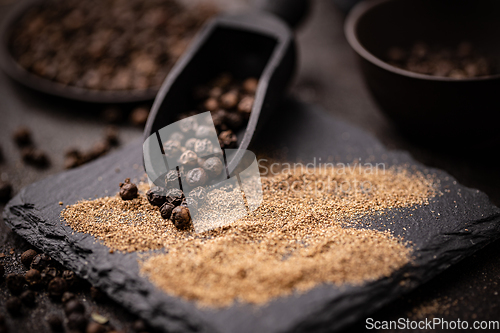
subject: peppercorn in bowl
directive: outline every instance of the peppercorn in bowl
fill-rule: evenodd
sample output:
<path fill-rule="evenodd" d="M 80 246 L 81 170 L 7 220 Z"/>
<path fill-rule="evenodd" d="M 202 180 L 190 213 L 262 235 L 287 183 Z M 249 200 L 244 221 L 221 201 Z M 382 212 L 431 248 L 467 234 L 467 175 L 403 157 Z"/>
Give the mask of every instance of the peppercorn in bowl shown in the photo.
<path fill-rule="evenodd" d="M 0 35 L 0 64 L 7 74 L 24 85 L 43 92 L 67 98 L 92 102 L 131 102 L 153 99 L 169 71 L 206 20 L 218 12 L 216 5 L 209 1 L 188 2 L 180 0 L 155 0 L 151 1 L 131 0 L 114 1 L 108 0 L 95 1 L 29 0 L 20 3 L 4 22 Z"/>
<path fill-rule="evenodd" d="M 496 129 L 495 123 L 500 102 L 496 96 L 500 85 L 500 51 L 495 40 L 500 32 L 500 23 L 497 18 L 500 13 L 500 3 L 486 0 L 474 1 L 418 1 L 382 0 L 359 4 L 350 14 L 345 25 L 345 31 L 348 41 L 358 56 L 361 69 L 366 83 L 376 102 L 402 132 L 417 140 L 461 149 L 464 145 L 487 142 Z"/>

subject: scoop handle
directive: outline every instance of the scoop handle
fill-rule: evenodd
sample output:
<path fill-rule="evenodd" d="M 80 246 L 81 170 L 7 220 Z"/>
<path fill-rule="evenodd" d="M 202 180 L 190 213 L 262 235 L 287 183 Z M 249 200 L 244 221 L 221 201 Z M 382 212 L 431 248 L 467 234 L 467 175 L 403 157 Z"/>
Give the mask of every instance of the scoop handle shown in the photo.
<path fill-rule="evenodd" d="M 308 13 L 310 9 L 310 0 L 256 0 L 255 3 L 257 9 L 264 11 L 269 12 L 277 16 L 287 23 L 289 27 L 296 29 L 295 28 L 304 20 Z"/>

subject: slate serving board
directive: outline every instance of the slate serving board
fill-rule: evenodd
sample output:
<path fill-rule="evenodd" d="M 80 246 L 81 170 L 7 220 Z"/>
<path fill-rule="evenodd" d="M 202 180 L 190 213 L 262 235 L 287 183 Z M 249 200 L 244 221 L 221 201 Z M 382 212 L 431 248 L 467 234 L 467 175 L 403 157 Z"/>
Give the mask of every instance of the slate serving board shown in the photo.
<path fill-rule="evenodd" d="M 79 200 L 116 194 L 118 183 L 126 177 L 139 178 L 144 174 L 142 166 L 142 142 L 136 142 L 114 153 L 79 168 L 56 175 L 27 187 L 9 202 L 4 212 L 4 219 L 9 226 L 28 241 L 106 292 L 109 296 L 144 319 L 153 327 L 166 332 L 233 332 L 332 331 L 365 317 L 378 308 L 435 276 L 454 263 L 474 252 L 500 236 L 500 209 L 492 205 L 485 194 L 462 186 L 443 171 L 428 169 L 414 161 L 407 153 L 387 150 L 370 134 L 329 116 L 317 107 L 290 100 L 283 104 L 255 139 L 250 148 L 255 153 L 273 151 L 286 152 L 287 160 L 305 162 L 333 157 L 335 162 L 351 163 L 355 159 L 390 165 L 410 164 L 436 174 L 441 182 L 442 195 L 431 200 L 430 204 L 409 213 L 409 209 L 398 209 L 376 218 L 364 218 L 368 227 L 380 230 L 388 230 L 413 243 L 415 259 L 390 277 L 368 282 L 360 286 L 343 286 L 321 285 L 303 294 L 279 298 L 259 307 L 241 304 L 221 309 L 203 309 L 190 302 L 165 294 L 138 273 L 137 254 L 109 253 L 109 249 L 89 235 L 74 232 L 60 220 L 59 215 L 64 206 Z"/>

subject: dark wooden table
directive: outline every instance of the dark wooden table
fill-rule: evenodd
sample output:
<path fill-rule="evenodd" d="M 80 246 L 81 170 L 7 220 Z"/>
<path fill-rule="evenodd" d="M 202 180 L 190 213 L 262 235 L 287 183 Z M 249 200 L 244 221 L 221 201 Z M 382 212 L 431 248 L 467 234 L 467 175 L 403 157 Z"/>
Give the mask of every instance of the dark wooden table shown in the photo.
<path fill-rule="evenodd" d="M 300 50 L 300 66 L 292 90 L 294 94 L 303 100 L 321 105 L 326 111 L 337 117 L 348 121 L 372 133 L 390 148 L 407 150 L 419 161 L 430 166 L 444 169 L 464 184 L 485 191 L 496 205 L 500 205 L 500 179 L 494 153 L 479 158 L 468 153 L 474 148 L 466 148 L 459 154 L 433 150 L 408 141 L 384 116 L 374 103 L 363 83 L 354 54 L 344 38 L 342 14 L 328 0 L 316 0 L 310 17 L 298 33 L 298 42 Z M 48 175 L 63 171 L 63 152 L 69 147 L 90 148 L 102 134 L 106 125 L 99 116 L 104 106 L 72 102 L 40 94 L 20 86 L 0 72 L 0 144 L 5 159 L 0 165 L 0 177 L 12 183 L 16 193 L 23 187 Z M 452 267 L 435 279 L 371 315 L 375 320 L 396 320 L 400 318 L 422 320 L 438 317 L 447 320 L 468 320 L 470 325 L 476 320 L 499 320 L 500 306 L 499 292 L 500 288 L 500 242 L 497 241 L 469 258 Z M 24 165 L 21 161 L 20 153 L 11 140 L 11 134 L 19 125 L 26 125 L 32 129 L 36 145 L 48 152 L 52 166 L 43 170 Z M 45 332 L 49 330 L 43 320 L 47 313 L 54 312 L 62 314 L 61 305 L 52 303 L 45 295 L 40 295 L 38 306 L 27 315 L 9 322 L 12 331 Z M 23 270 L 17 258 L 29 245 L 14 234 L 0 220 L 0 253 L 6 254 L 1 260 L 9 272 L 19 272 Z M 86 303 L 88 308 L 107 316 L 115 326 L 129 331 L 135 318 L 117 304 L 110 302 L 98 304 L 90 300 L 87 292 L 82 292 L 78 297 Z M 125 144 L 141 137 L 142 130 L 128 125 L 126 121 L 119 125 L 121 143 Z M 0 0 L 0 21 L 4 18 L 14 1 Z M 8 295 L 4 282 L 0 282 L 0 312 Z M 345 331 L 362 331 L 365 327 L 365 319 Z"/>

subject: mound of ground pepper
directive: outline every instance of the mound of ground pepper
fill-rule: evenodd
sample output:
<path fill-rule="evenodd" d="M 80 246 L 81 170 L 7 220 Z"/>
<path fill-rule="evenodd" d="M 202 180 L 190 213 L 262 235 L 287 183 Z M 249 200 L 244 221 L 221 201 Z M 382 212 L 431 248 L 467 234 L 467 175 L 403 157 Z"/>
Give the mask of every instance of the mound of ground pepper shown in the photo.
<path fill-rule="evenodd" d="M 411 247 L 390 233 L 361 228 L 361 218 L 386 212 L 390 209 L 427 205 L 430 199 L 438 194 L 438 184 L 432 176 L 404 168 L 395 168 L 367 171 L 360 167 L 359 171 L 330 169 L 296 170 L 262 178 L 264 201 L 258 209 L 231 225 L 197 234 L 193 230 L 181 231 L 161 218 L 158 208 L 149 204 L 143 193 L 133 200 L 124 201 L 117 197 L 106 197 L 69 206 L 62 212 L 62 217 L 74 230 L 92 234 L 113 250 L 130 251 L 143 251 L 165 248 L 165 254 L 144 254 L 139 261 L 141 272 L 166 293 L 194 301 L 201 306 L 227 306 L 236 301 L 254 304 L 262 304 L 274 298 L 308 290 L 322 283 L 343 284 L 357 284 L 389 275 L 410 262 Z M 217 194 L 208 197 L 206 205 L 217 199 Z"/>

